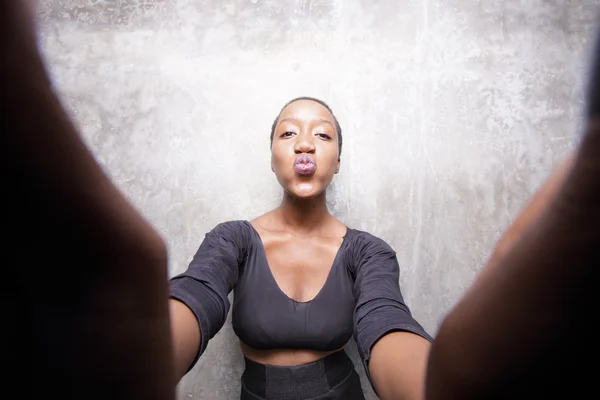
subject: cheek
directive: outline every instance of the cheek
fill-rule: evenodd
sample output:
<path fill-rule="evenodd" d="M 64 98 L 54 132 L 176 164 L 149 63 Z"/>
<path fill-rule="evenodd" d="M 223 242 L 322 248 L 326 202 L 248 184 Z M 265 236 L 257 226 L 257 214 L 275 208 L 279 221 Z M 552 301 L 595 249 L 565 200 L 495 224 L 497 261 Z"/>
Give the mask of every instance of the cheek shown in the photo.
<path fill-rule="evenodd" d="M 273 168 L 277 168 L 281 166 L 282 164 L 282 158 L 280 155 L 276 154 L 273 153 L 271 156 L 271 163 L 273 167 Z"/>
<path fill-rule="evenodd" d="M 271 159 L 271 164 L 273 171 L 274 172 L 278 175 L 282 174 L 285 168 L 285 167 L 289 162 L 288 158 L 281 150 L 275 151 L 275 148 L 273 152 L 272 150 Z"/>
<path fill-rule="evenodd" d="M 338 157 L 337 152 L 334 154 L 327 154 L 327 157 L 323 157 L 321 161 L 322 165 L 326 167 L 327 171 L 335 173 L 337 169 L 338 165 Z"/>

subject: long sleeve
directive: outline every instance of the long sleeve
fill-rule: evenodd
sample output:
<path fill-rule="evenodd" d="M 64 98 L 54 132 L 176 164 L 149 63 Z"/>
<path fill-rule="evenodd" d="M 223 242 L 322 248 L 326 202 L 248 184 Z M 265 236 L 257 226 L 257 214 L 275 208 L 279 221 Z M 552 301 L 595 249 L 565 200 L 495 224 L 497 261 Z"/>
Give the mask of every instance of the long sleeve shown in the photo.
<path fill-rule="evenodd" d="M 421 336 L 430 341 L 433 339 L 412 316 L 410 311 L 403 299 L 399 285 L 399 266 L 395 252 L 386 242 L 367 233 L 356 238 L 354 249 L 354 258 L 355 272 L 354 295 L 356 300 L 354 336 L 367 373 L 371 350 L 375 343 L 386 334 L 395 331 L 409 331 Z"/>
<path fill-rule="evenodd" d="M 170 297 L 179 300 L 188 306 L 196 316 L 200 327 L 201 335 L 201 342 L 199 351 L 190 368 L 195 364 L 200 356 L 205 350 L 210 339 L 215 336 L 225 323 L 230 306 L 228 295 L 237 283 L 239 267 L 246 257 L 247 231 L 244 222 L 234 221 L 219 224 L 207 234 L 186 271 L 170 279 Z"/>

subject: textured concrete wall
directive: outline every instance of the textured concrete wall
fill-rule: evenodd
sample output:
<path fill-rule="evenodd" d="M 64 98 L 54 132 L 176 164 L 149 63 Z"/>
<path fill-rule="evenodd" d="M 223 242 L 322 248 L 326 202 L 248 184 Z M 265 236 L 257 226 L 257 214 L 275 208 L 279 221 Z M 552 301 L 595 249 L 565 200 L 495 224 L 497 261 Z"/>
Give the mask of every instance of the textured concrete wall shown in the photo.
<path fill-rule="evenodd" d="M 599 16 L 600 0 L 508 1 L 444 0 L 40 0 L 41 44 L 60 94 L 98 160 L 135 205 L 151 220 L 169 244 L 171 275 L 184 270 L 206 231 L 222 220 L 252 218 L 276 206 L 281 192 L 269 167 L 269 126 L 282 104 L 293 96 L 310 95 L 329 101 L 345 130 L 342 169 L 330 190 L 330 210 L 349 226 L 365 230 L 384 238 L 397 250 L 401 266 L 401 287 L 415 315 L 432 334 L 483 265 L 499 235 L 561 157 L 574 145 L 581 125 L 582 91 L 591 36 Z M 211 344 L 200 362 L 179 385 L 181 399 L 238 399 L 242 358 L 229 322 Z"/>

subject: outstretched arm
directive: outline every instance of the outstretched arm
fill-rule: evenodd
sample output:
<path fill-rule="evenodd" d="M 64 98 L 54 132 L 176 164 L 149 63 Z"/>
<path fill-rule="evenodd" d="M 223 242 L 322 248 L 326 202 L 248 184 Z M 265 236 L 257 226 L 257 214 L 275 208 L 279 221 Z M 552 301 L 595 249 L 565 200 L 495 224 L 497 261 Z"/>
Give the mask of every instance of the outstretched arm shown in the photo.
<path fill-rule="evenodd" d="M 110 182 L 85 146 L 52 90 L 36 45 L 33 13 L 26 1 L 0 1 L 0 79 L 2 83 L 0 144 L 4 210 L 2 227 L 9 236 L 4 248 L 6 309 L 10 323 L 10 350 L 6 352 L 9 367 L 7 381 L 17 384 L 21 377 L 30 377 L 49 397 L 84 397 L 88 399 L 174 399 L 174 383 L 170 345 L 166 251 L 161 237 L 136 211 Z"/>
<path fill-rule="evenodd" d="M 588 90 L 589 118 L 585 135 L 576 152 L 562 164 L 536 195 L 503 237 L 493 258 L 472 287 L 444 321 L 431 348 L 427 380 L 427 399 L 450 399 L 543 398 L 551 394 L 556 397 L 577 398 L 592 384 L 591 370 L 583 367 L 594 339 L 583 322 L 597 314 L 592 294 L 597 290 L 600 254 L 600 54 L 597 48 L 594 75 Z"/>
<path fill-rule="evenodd" d="M 354 258 L 356 262 L 356 275 L 354 292 L 357 303 L 355 314 L 355 337 L 359 351 L 376 392 L 382 400 L 422 400 L 424 393 L 424 379 L 431 338 L 412 316 L 408 306 L 404 302 L 399 285 L 400 270 L 396 255 L 390 246 L 381 240 L 373 237 L 366 237 L 366 240 L 354 242 Z"/>

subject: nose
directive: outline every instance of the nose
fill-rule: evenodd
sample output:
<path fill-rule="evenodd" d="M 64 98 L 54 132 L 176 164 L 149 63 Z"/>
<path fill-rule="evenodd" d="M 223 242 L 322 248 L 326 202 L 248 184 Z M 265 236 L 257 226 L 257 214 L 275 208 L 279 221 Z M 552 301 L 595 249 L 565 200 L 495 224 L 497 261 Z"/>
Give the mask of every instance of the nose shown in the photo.
<path fill-rule="evenodd" d="M 294 149 L 295 153 L 298 154 L 306 153 L 313 154 L 315 153 L 315 145 L 313 140 L 312 135 L 304 135 L 300 134 L 295 144 Z"/>

